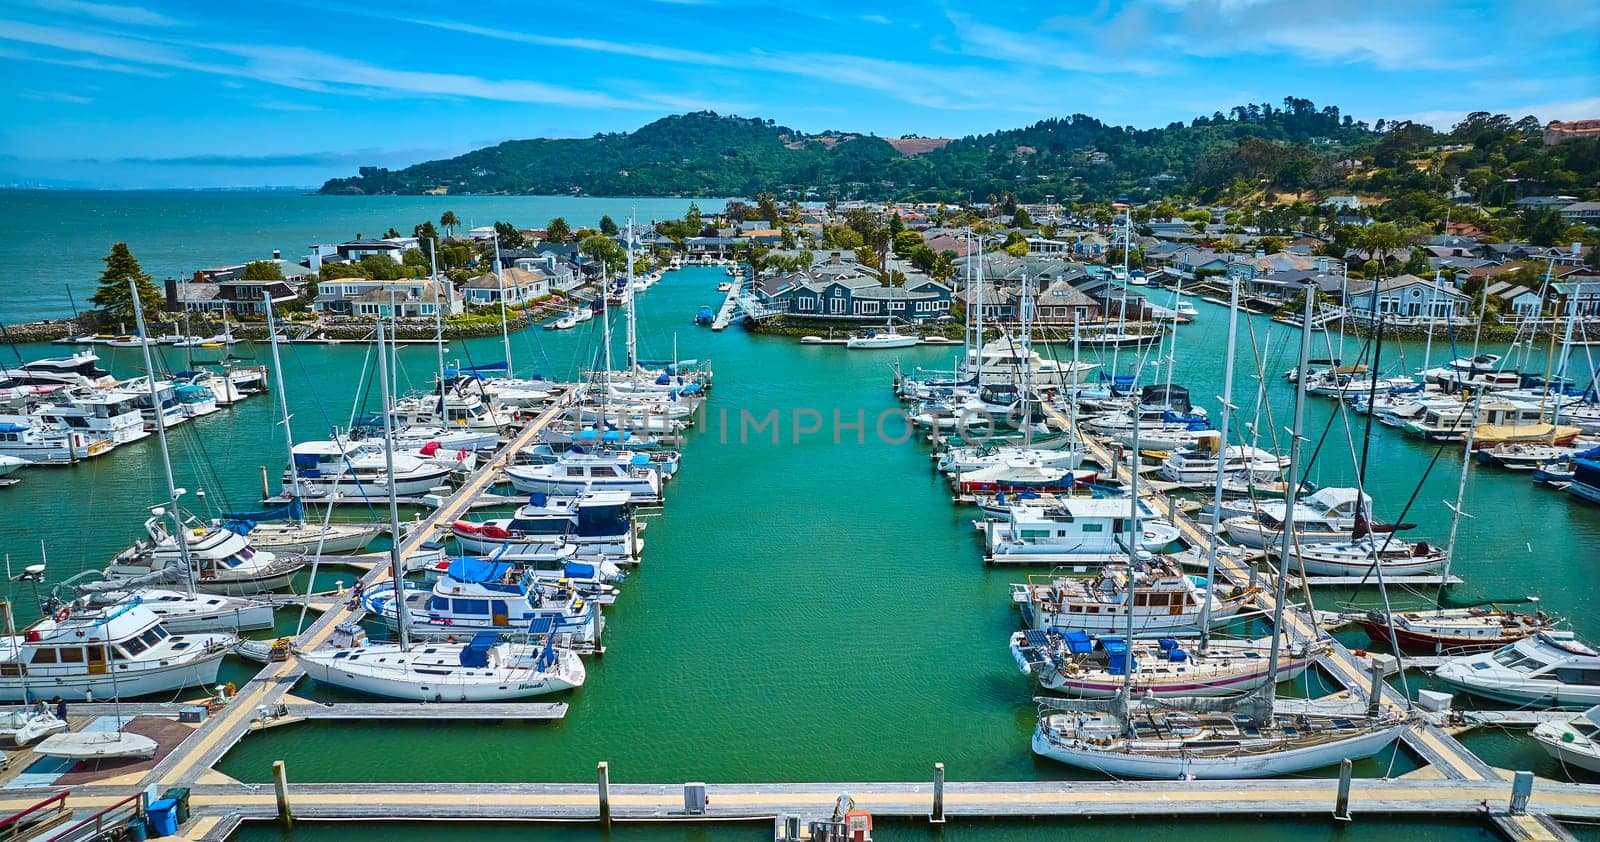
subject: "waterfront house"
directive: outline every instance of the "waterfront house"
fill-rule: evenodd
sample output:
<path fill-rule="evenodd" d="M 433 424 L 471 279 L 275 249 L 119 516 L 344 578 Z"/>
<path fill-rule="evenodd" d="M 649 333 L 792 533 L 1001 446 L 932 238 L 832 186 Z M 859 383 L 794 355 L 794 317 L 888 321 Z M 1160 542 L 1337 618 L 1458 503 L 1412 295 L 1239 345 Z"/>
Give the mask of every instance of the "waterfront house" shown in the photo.
<path fill-rule="evenodd" d="M 242 277 L 248 263 L 233 264 L 197 270 L 189 280 L 169 278 L 164 281 L 164 309 L 220 316 L 225 313 L 231 317 L 256 316 L 263 314 L 262 291 L 270 292 L 275 307 L 299 300 L 313 273 L 301 265 L 282 260 L 279 252 L 275 251 L 271 259 L 259 262 L 275 264 L 283 276 L 283 280 L 247 280 Z"/>
<path fill-rule="evenodd" d="M 396 314 L 402 317 L 433 317 L 437 306 L 443 305 L 445 316 L 461 312 L 461 300 L 449 283 L 442 281 L 436 284 L 426 279 L 405 279 L 386 281 L 357 278 L 327 280 L 319 284 L 312 308 L 319 314 L 338 316 L 374 317 Z"/>
<path fill-rule="evenodd" d="M 1368 281 L 1351 281 L 1348 290 L 1348 305 L 1354 318 L 1372 321 L 1374 290 L 1376 285 L 1376 314 L 1423 322 L 1456 321 L 1464 320 L 1470 304 L 1470 298 L 1450 284 L 1407 274 L 1374 282 Z"/>
<path fill-rule="evenodd" d="M 549 295 L 551 290 L 550 279 L 543 271 L 511 267 L 502 270 L 501 274 L 486 273 L 469 279 L 460 285 L 460 290 L 465 306 L 491 306 L 501 302 L 502 297 L 507 306 L 519 307 Z"/>
<path fill-rule="evenodd" d="M 858 321 L 881 320 L 890 317 L 908 322 L 926 321 L 948 315 L 952 298 L 951 287 L 919 273 L 906 273 L 905 286 L 885 287 L 876 278 L 858 274 L 838 277 L 797 273 L 792 275 L 765 277 L 758 281 L 758 297 L 778 312 L 797 317 Z"/>

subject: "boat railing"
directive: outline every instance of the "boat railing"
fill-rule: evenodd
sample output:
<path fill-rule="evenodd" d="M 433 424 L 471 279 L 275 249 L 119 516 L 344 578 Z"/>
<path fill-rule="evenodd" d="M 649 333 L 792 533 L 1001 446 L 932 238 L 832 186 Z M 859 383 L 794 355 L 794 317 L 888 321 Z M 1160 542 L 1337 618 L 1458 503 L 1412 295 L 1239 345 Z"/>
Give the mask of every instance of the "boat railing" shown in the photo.
<path fill-rule="evenodd" d="M 72 825 L 56 835 L 49 837 L 48 842 L 73 842 L 105 838 L 112 829 L 128 827 L 132 820 L 144 814 L 144 792 L 140 791 L 109 806 Z M 63 797 L 69 793 L 62 792 Z"/>
<path fill-rule="evenodd" d="M 62 791 L 0 820 L 0 842 L 7 842 L 35 835 L 53 825 L 64 821 L 70 817 L 72 811 L 67 807 L 66 800 L 71 791 Z"/>

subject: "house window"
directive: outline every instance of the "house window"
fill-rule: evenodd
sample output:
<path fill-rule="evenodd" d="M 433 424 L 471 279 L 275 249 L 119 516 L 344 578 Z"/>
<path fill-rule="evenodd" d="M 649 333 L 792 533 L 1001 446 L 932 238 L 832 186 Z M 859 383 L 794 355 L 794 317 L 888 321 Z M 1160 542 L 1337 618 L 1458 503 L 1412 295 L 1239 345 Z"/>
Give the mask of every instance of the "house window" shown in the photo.
<path fill-rule="evenodd" d="M 841 296 L 836 296 L 829 299 L 829 313 L 836 315 L 845 314 L 847 311 L 847 306 L 848 302 Z"/>

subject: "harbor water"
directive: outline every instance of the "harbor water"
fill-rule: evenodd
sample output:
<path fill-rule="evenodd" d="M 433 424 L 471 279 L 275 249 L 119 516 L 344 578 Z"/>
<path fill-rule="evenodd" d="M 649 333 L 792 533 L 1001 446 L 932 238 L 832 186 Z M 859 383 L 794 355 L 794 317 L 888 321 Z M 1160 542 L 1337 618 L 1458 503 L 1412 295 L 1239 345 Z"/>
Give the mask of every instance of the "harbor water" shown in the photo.
<path fill-rule="evenodd" d="M 984 567 L 971 525 L 975 510 L 953 506 L 921 443 L 892 414 L 891 365 L 948 366 L 958 352 L 933 346 L 868 353 L 731 329 L 717 334 L 690 324 L 697 307 L 718 302 L 723 269 L 695 267 L 672 273 L 638 300 L 643 357 L 711 360 L 717 381 L 702 424 L 689 433 L 683 469 L 668 485 L 666 513 L 649 523 L 644 560 L 607 617 L 606 656 L 594 660 L 565 720 L 551 724 L 300 724 L 250 736 L 219 767 L 241 781 L 266 782 L 273 759 L 284 759 L 296 781 L 583 781 L 605 759 L 619 782 L 924 780 L 941 761 L 955 780 L 1070 778 L 1069 770 L 1031 755 L 1032 691 L 1005 648 L 1017 619 L 1007 594 L 1026 571 Z M 127 240 L 152 274 L 254 258 L 276 247 L 292 258 L 305 244 L 412 225 L 449 209 L 476 225 L 503 218 L 528 227 L 562 214 L 575 226 L 629 213 L 629 200 L 306 197 L 286 194 L 0 194 L 0 208 L 23 229 L 0 244 L 0 317 L 9 323 L 68 312 L 63 284 L 72 282 L 80 307 L 111 241 Z M 1541 595 L 1542 606 L 1591 639 L 1600 638 L 1600 511 L 1514 474 L 1473 466 L 1454 567 L 1461 595 Z M 148 508 L 165 496 L 156 442 L 149 438 L 74 468 L 26 469 L 15 487 L 0 489 L 0 547 L 17 570 L 47 552 L 51 582 L 103 563 L 138 536 Z M 264 465 L 275 483 L 286 461 L 273 399 L 256 398 L 174 430 L 175 469 L 191 507 L 206 514 L 255 506 Z M 1444 542 L 1461 463 L 1459 445 L 1440 453 L 1391 429 L 1374 430 L 1367 480 L 1379 520 L 1394 521 L 1414 492 L 1412 537 Z M 321 438 L 351 418 L 367 347 L 298 345 L 283 350 L 296 438 Z M 1298 332 L 1256 316 L 1242 332 L 1234 403 L 1267 442 L 1285 442 L 1292 391 L 1279 375 L 1293 364 Z M 1199 318 L 1181 329 L 1172 377 L 1215 415 L 1221 388 L 1227 310 L 1201 302 Z M 515 374 L 565 378 L 593 362 L 599 346 L 597 319 L 571 332 L 524 331 L 511 336 Z M 1323 486 L 1352 481 L 1363 419 L 1334 417 L 1332 401 L 1312 398 L 1306 434 L 1313 448 L 1334 419 L 1309 476 Z M 1523 733 L 1481 733 L 1465 741 L 1494 765 L 1566 778 Z M 432 345 L 410 345 L 400 350 L 402 388 L 427 389 L 436 361 Z M 501 359 L 500 340 L 452 342 L 446 357 L 476 365 Z M 1127 838 L 1159 826 L 1108 821 L 1072 826 L 1088 838 Z M 1376 590 L 1316 591 L 1317 608 L 1376 605 Z M 1477 826 L 1448 825 L 1427 831 L 1399 821 L 1390 827 L 1412 839 L 1473 838 Z M 119 376 L 135 376 L 144 367 L 138 349 L 101 349 L 104 364 Z M 975 842 L 1023 837 L 1029 824 L 961 828 Z M 1358 775 L 1397 774 L 1416 765 L 1402 754 L 1358 764 Z M 724 839 L 725 831 L 650 830 L 637 837 Z M 1433 362 L 1468 354 L 1469 336 L 1433 345 Z M 679 215 L 688 202 L 658 200 L 640 215 Z M 14 348 L 23 360 L 64 353 L 63 346 Z M 1434 593 L 1394 590 L 1398 604 L 1425 605 Z M 1272 415 L 1256 409 L 1257 357 Z M 1421 367 L 1423 343 L 1407 342 L 1403 364 Z M 246 342 L 232 352 L 266 362 L 266 348 Z M 921 828 L 885 831 L 880 839 L 922 838 Z M 1166 363 L 1141 368 L 1144 380 L 1166 380 Z M 1310 821 L 1296 839 L 1321 839 L 1326 826 Z M 1572 356 L 1578 374 L 1593 370 L 1581 349 Z M 1206 838 L 1233 833 L 1239 825 L 1219 822 Z M 1397 347 L 1387 347 L 1385 369 L 1401 363 Z M 179 368 L 181 349 L 164 348 L 170 367 Z M 32 594 L 13 592 L 24 616 Z M 1543 348 L 1529 366 L 1543 370 Z"/>

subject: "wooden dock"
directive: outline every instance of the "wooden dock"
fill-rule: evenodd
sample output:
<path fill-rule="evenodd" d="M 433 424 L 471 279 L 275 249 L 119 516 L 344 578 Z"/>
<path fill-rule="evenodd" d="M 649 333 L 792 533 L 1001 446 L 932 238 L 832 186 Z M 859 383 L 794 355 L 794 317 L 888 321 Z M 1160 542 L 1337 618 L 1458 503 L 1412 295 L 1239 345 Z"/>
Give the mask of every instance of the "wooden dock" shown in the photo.
<path fill-rule="evenodd" d="M 739 299 L 743 286 L 744 280 L 742 273 L 732 280 L 724 301 L 715 316 L 711 327 L 713 331 L 719 332 L 725 329 L 730 325 L 740 308 Z"/>

